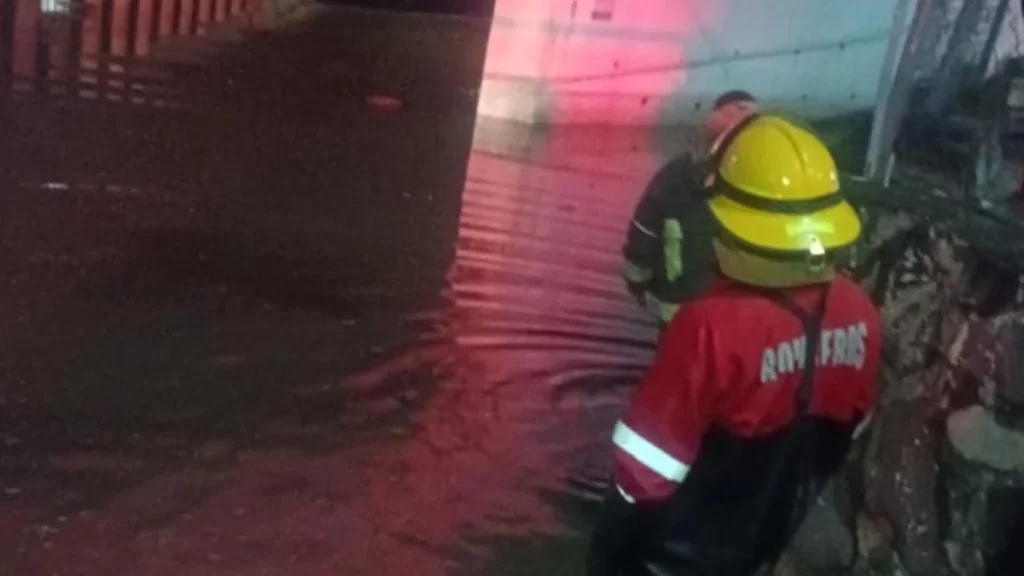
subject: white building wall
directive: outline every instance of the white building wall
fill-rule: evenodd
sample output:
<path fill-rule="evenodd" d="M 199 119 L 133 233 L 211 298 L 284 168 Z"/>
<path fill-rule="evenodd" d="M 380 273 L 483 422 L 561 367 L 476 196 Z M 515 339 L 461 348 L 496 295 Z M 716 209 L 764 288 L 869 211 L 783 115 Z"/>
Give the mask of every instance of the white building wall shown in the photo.
<path fill-rule="evenodd" d="M 525 122 L 598 123 L 633 125 L 665 124 L 694 120 L 718 93 L 731 89 L 749 89 L 769 106 L 798 110 L 802 116 L 811 117 L 873 107 L 896 0 L 497 0 L 479 107 L 481 115 Z M 610 20 L 595 19 L 595 10 L 612 14 Z"/>
<path fill-rule="evenodd" d="M 991 64 L 990 71 L 994 71 L 1007 60 L 1024 56 L 1024 15 L 1020 1 L 1010 1 L 1008 7 L 1008 11 L 999 35 L 995 44 Z"/>

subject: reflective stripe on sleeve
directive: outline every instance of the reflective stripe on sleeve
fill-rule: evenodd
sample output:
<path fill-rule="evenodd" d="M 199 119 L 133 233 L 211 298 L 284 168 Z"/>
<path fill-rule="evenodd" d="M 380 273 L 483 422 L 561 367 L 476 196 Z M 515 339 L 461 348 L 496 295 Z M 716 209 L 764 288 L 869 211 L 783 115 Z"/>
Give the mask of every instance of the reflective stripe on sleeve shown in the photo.
<path fill-rule="evenodd" d="M 645 293 L 646 312 L 656 317 L 661 323 L 666 324 L 671 321 L 680 308 L 680 304 L 676 303 L 662 301 L 653 293 L 649 291 Z"/>
<path fill-rule="evenodd" d="M 635 504 L 635 499 L 624 490 L 620 485 L 616 484 L 616 488 L 622 498 L 629 504 Z"/>
<path fill-rule="evenodd" d="M 653 238 L 657 238 L 657 234 L 651 230 L 647 228 L 637 221 L 638 220 L 632 219 L 632 225 L 641 232 L 646 235 Z"/>
<path fill-rule="evenodd" d="M 651 270 L 637 265 L 631 261 L 625 260 L 623 264 L 622 273 L 623 277 L 628 281 L 634 283 L 644 283 L 650 281 L 653 276 L 653 271 Z"/>
<path fill-rule="evenodd" d="M 657 311 L 658 317 L 661 322 L 666 324 L 671 321 L 680 308 L 680 305 L 676 303 L 658 301 L 657 302 Z"/>
<path fill-rule="evenodd" d="M 677 483 L 682 482 L 689 470 L 689 466 L 670 455 L 638 434 L 620 421 L 616 426 L 613 436 L 613 441 L 616 446 L 648 468 L 669 481 Z"/>
<path fill-rule="evenodd" d="M 873 420 L 873 412 L 866 415 L 857 426 L 853 432 L 852 437 L 855 440 L 859 439 L 869 428 Z"/>

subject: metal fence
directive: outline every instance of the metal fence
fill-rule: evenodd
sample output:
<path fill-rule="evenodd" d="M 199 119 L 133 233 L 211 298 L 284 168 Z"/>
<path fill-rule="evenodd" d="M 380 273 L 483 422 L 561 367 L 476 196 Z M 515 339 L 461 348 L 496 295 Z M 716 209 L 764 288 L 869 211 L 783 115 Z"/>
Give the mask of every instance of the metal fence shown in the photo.
<path fill-rule="evenodd" d="M 158 42 L 174 37 L 205 36 L 216 25 L 250 14 L 258 3 L 254 0 L 0 0 L 0 98 L 29 94 L 54 98 L 97 99 L 115 102 L 162 105 L 171 102 L 161 93 L 160 81 L 154 84 L 144 59 L 153 53 Z"/>

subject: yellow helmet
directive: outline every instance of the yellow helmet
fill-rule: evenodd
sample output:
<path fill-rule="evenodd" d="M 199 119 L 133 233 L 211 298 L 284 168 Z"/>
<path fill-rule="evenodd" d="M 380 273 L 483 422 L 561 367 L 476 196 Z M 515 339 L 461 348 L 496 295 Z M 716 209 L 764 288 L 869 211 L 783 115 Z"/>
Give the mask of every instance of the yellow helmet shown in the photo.
<path fill-rule="evenodd" d="M 839 194 L 839 180 L 834 160 L 825 145 L 811 133 L 777 116 L 753 116 L 738 125 L 715 153 L 719 165 L 713 179 L 710 208 L 724 231 L 723 237 L 744 250 L 772 258 L 791 260 L 795 257 L 817 260 L 836 250 L 850 246 L 860 236 L 861 226 L 857 213 Z"/>

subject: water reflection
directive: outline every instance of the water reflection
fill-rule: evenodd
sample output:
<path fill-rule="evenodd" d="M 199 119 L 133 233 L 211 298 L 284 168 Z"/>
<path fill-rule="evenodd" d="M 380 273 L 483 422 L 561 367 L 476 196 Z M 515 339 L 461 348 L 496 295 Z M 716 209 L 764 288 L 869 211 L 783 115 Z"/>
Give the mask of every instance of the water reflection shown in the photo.
<path fill-rule="evenodd" d="M 473 547 L 473 541 L 528 537 L 535 544 L 575 532 L 564 522 L 562 505 L 574 495 L 567 476 L 604 471 L 609 429 L 633 383 L 649 359 L 655 330 L 623 294 L 617 275 L 622 234 L 642 180 L 591 168 L 601 159 L 584 153 L 564 154 L 560 134 L 550 134 L 529 146 L 523 157 L 476 150 L 470 158 L 448 301 L 436 314 L 427 343 L 355 379 L 365 390 L 402 380 L 413 390 L 429 390 L 429 400 L 413 415 L 408 438 L 389 450 L 390 476 L 375 475 L 370 485 L 373 516 L 396 520 L 393 530 L 431 549 L 480 553 L 480 557 L 461 565 L 463 573 L 523 573 L 572 565 L 575 558 L 534 556 L 516 565 L 515 554 L 500 554 L 486 570 L 480 564 L 503 547 Z M 452 552 L 418 560 L 422 574 L 444 574 Z M 621 167 L 625 159 L 605 156 L 605 167 Z M 399 551 L 388 555 L 396 564 L 408 561 Z M 491 127 L 483 120 L 477 134 Z"/>
<path fill-rule="evenodd" d="M 278 32 L 249 38 L 204 58 L 185 57 L 163 41 L 144 52 L 145 27 L 125 28 L 117 10 L 137 4 L 118 1 L 100 6 L 99 30 L 126 31 L 122 41 L 82 28 L 81 55 L 125 51 L 91 89 L 103 98 L 69 90 L 73 106 L 30 90 L 10 104 L 0 139 L 3 178 L 0 313 L 6 327 L 0 342 L 0 574 L 114 574 L 515 574 L 569 565 L 576 555 L 531 555 L 529 570 L 502 554 L 504 536 L 534 544 L 572 533 L 561 506 L 573 498 L 565 477 L 585 469 L 603 470 L 611 422 L 650 355 L 655 329 L 624 295 L 617 277 L 619 245 L 639 188 L 655 162 L 646 134 L 611 134 L 588 130 L 531 134 L 478 121 L 475 149 L 466 164 L 474 121 L 471 93 L 479 81 L 487 27 L 453 19 L 414 19 L 372 13 L 324 12 Z M 238 3 L 198 3 L 189 20 L 181 2 L 149 3 L 153 39 Z M 399 111 L 366 107 L 367 94 L 393 94 L 405 103 Z M 497 553 L 503 568 L 485 567 Z"/>

